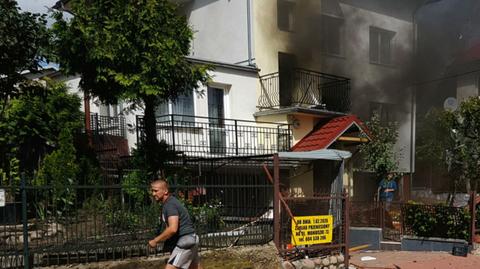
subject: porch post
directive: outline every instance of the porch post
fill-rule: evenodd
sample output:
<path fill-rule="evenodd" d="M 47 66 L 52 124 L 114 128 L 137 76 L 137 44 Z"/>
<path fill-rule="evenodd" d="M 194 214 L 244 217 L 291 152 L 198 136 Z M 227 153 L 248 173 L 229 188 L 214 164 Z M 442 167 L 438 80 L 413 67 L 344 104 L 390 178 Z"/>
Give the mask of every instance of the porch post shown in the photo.
<path fill-rule="evenodd" d="M 345 268 L 349 268 L 349 233 L 350 221 L 349 217 L 350 211 L 350 203 L 349 194 L 348 190 L 344 190 L 343 193 L 344 194 L 345 208 L 344 215 L 345 213 L 344 222 L 345 220 L 344 229 L 344 237 L 345 243 L 344 241 L 345 247 L 345 252 L 344 256 Z"/>

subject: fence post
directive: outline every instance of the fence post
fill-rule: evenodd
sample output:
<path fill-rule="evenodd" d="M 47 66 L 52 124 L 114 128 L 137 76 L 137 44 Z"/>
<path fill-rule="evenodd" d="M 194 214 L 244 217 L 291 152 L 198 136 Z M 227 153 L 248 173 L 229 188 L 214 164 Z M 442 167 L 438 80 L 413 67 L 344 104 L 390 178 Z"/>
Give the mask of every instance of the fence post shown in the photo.
<path fill-rule="evenodd" d="M 238 155 L 238 127 L 237 123 L 238 124 L 237 120 L 234 120 L 235 124 L 235 155 L 239 156 Z"/>
<path fill-rule="evenodd" d="M 139 143 L 139 134 L 140 136 L 139 131 L 140 131 L 139 124 L 139 116 L 137 115 L 135 116 L 136 126 L 136 139 L 137 145 L 141 145 Z"/>
<path fill-rule="evenodd" d="M 27 201 L 26 184 L 25 175 L 23 172 L 21 175 L 21 184 L 22 206 L 22 213 L 23 235 L 23 256 L 24 268 L 26 269 L 30 269 L 29 259 L 30 255 L 29 256 L 29 251 L 28 240 L 29 242 L 28 233 L 28 229 L 27 208 Z"/>
<path fill-rule="evenodd" d="M 344 241 L 345 247 L 345 252 L 344 256 L 345 268 L 349 268 L 349 234 L 350 220 L 349 216 L 350 212 L 350 204 L 349 195 L 348 191 L 344 190 L 345 206 L 345 217 L 344 219 L 345 223 L 344 228 L 345 226 L 345 232 L 344 230 L 345 235 L 344 237 L 345 243 Z"/>
<path fill-rule="evenodd" d="M 95 132 L 98 137 L 99 133 L 99 120 L 98 113 L 96 113 L 94 114 L 95 122 L 95 127 L 96 125 L 95 129 Z"/>
<path fill-rule="evenodd" d="M 277 146 L 277 150 L 275 151 L 279 152 L 281 150 L 280 147 L 280 127 L 281 126 L 277 125 L 277 133 L 276 137 L 277 141 L 276 142 Z"/>
<path fill-rule="evenodd" d="M 476 206 L 475 202 L 476 198 L 476 192 L 475 190 L 471 192 L 470 203 L 471 221 L 471 231 L 470 242 L 472 247 L 475 241 L 476 225 L 475 226 L 476 218 Z"/>
<path fill-rule="evenodd" d="M 279 175 L 280 171 L 279 166 L 279 164 L 280 166 L 278 152 L 273 155 L 274 177 L 274 201 L 273 205 L 274 215 L 273 213 L 274 219 L 274 242 L 277 248 L 277 250 L 281 250 L 280 241 L 280 216 L 281 218 L 280 212 L 281 208 L 280 201 Z"/>
<path fill-rule="evenodd" d="M 172 141 L 173 151 L 177 150 L 176 149 L 175 140 L 175 129 L 174 114 L 169 115 L 171 116 L 171 125 L 172 137 Z"/>
<path fill-rule="evenodd" d="M 385 210 L 384 203 L 383 201 L 379 201 L 379 207 L 380 213 L 379 211 L 380 223 L 380 227 L 382 230 L 382 237 L 383 237 L 385 226 L 384 228 L 385 220 Z M 382 239 L 383 241 L 383 238 Z"/>

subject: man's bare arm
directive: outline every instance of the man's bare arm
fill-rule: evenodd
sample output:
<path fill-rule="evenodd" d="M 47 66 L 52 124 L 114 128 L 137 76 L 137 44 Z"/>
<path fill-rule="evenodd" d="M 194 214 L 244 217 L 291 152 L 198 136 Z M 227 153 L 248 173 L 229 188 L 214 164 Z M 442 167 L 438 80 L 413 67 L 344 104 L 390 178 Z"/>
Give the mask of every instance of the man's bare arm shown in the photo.
<path fill-rule="evenodd" d="M 149 246 L 154 247 L 160 242 L 161 242 L 165 241 L 173 236 L 177 233 L 179 226 L 179 216 L 170 216 L 168 219 L 168 227 L 159 235 L 153 239 L 149 241 Z"/>

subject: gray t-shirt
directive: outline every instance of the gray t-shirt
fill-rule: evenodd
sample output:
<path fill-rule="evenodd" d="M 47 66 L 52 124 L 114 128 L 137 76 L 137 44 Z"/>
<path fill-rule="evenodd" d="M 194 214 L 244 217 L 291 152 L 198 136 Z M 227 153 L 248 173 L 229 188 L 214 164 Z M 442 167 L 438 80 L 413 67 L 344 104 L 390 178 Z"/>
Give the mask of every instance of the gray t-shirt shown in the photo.
<path fill-rule="evenodd" d="M 163 205 L 162 212 L 162 220 L 168 225 L 168 217 L 173 216 L 179 216 L 179 228 L 177 232 L 178 237 L 188 234 L 194 233 L 195 232 L 193 224 L 187 210 L 180 202 L 176 197 L 170 196 Z"/>

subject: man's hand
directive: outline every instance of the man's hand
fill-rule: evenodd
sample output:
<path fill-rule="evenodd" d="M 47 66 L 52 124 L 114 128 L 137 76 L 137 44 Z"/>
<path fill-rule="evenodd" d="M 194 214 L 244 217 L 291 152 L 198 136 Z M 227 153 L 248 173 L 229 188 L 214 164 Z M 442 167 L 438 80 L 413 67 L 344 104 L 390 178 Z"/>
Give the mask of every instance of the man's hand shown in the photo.
<path fill-rule="evenodd" d="M 148 244 L 151 248 L 155 248 L 157 245 L 157 243 L 155 239 L 151 240 L 148 242 Z"/>

